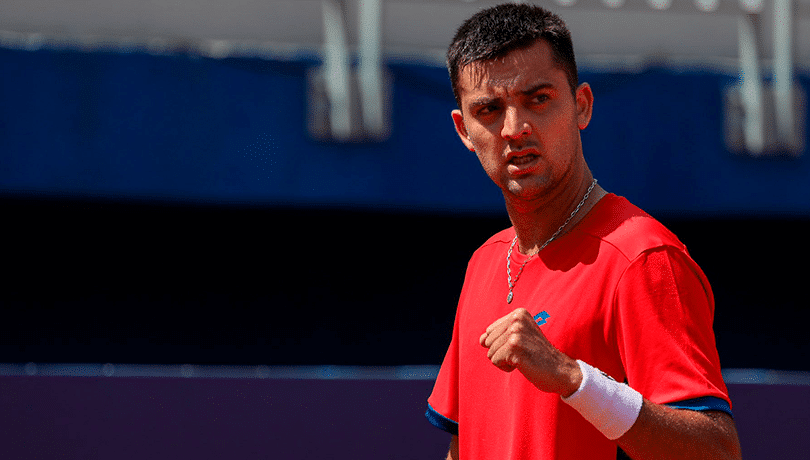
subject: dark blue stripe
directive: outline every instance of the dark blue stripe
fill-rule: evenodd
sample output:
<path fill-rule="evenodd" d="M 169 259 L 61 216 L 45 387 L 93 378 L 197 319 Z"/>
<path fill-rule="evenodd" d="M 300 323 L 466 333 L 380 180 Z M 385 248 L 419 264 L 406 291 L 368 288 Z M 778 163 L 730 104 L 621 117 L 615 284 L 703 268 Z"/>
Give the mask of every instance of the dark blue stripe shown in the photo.
<path fill-rule="evenodd" d="M 713 397 L 703 397 L 666 404 L 667 406 L 679 409 L 694 410 L 699 411 L 714 410 L 721 411 L 733 416 L 729 403 L 721 398 Z M 435 426 L 453 435 L 458 435 L 458 423 L 446 417 L 439 413 L 428 404 L 428 408 L 425 415 L 429 422 Z"/>
<path fill-rule="evenodd" d="M 715 397 L 702 397 L 698 398 L 675 402 L 666 404 L 668 406 L 674 408 L 701 411 L 714 410 L 721 411 L 733 416 L 729 403 L 721 398 Z"/>
<path fill-rule="evenodd" d="M 439 413 L 428 404 L 428 408 L 425 415 L 429 422 L 435 426 L 453 435 L 458 435 L 458 423 L 446 417 Z"/>

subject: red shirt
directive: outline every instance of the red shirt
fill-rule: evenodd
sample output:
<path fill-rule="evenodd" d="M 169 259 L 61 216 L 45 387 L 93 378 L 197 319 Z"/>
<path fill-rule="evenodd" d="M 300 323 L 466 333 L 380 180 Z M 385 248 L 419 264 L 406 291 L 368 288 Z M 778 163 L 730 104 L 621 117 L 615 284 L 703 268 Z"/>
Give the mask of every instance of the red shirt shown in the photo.
<path fill-rule="evenodd" d="M 513 303 L 507 304 L 506 255 L 516 232 L 511 228 L 494 235 L 471 257 L 459 302 L 452 341 L 430 397 L 427 417 L 436 425 L 459 435 L 461 459 L 616 459 L 616 446 L 555 395 L 540 392 L 518 372 L 505 373 L 493 366 L 477 339 L 491 323 L 519 307 L 546 318 L 540 328 L 553 345 L 573 359 L 580 359 L 604 371 L 619 382 L 625 381 L 653 403 L 684 403 L 683 407 L 730 410 L 730 401 L 722 376 L 712 328 L 714 300 L 708 281 L 680 241 L 661 224 L 623 198 L 608 194 L 571 231 L 554 241 L 528 262 L 516 283 Z M 514 250 L 511 263 L 513 278 L 527 257 Z"/>

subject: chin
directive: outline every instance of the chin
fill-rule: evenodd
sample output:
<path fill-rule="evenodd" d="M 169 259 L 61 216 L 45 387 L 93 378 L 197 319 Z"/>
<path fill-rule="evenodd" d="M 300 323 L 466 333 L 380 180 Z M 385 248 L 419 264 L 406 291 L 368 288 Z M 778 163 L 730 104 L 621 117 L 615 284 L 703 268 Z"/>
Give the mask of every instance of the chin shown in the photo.
<path fill-rule="evenodd" d="M 515 179 L 508 180 L 506 189 L 508 192 L 516 197 L 523 198 L 529 198 L 545 194 L 548 188 L 548 181 L 535 177 L 530 178 L 520 179 L 515 180 Z"/>
<path fill-rule="evenodd" d="M 518 187 L 508 187 L 507 192 L 508 196 L 516 199 L 528 201 L 537 198 L 541 196 L 545 193 L 545 189 L 530 188 L 522 187 L 516 186 Z"/>

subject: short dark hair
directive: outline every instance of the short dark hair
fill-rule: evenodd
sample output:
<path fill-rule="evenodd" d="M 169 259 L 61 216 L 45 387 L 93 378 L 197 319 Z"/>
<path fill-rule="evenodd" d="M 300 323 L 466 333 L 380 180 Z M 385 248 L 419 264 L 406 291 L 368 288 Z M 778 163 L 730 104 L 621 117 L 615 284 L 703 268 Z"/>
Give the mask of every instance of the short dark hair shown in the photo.
<path fill-rule="evenodd" d="M 458 83 L 460 72 L 463 67 L 477 61 L 488 61 L 502 57 L 514 50 L 528 48 L 541 39 L 546 40 L 551 46 L 555 63 L 566 72 L 571 91 L 575 94 L 578 83 L 577 69 L 570 32 L 562 19 L 555 14 L 541 7 L 525 4 L 507 3 L 485 9 L 472 16 L 459 27 L 447 51 L 447 64 L 452 87 L 457 103 L 461 109 Z"/>

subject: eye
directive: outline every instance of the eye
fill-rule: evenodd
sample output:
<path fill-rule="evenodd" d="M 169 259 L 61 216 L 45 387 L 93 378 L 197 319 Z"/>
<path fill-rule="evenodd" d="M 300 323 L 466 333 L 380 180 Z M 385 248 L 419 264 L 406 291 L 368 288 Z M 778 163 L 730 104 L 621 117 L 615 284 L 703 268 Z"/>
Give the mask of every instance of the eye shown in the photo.
<path fill-rule="evenodd" d="M 496 104 L 487 104 L 481 106 L 476 110 L 476 114 L 479 116 L 484 116 L 489 115 L 499 110 L 500 106 Z"/>
<path fill-rule="evenodd" d="M 542 93 L 544 94 L 539 94 L 534 97 L 535 101 L 539 103 L 544 103 L 550 100 L 551 98 L 548 94 Z"/>

